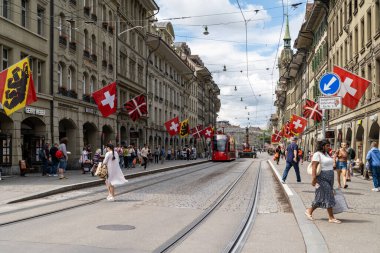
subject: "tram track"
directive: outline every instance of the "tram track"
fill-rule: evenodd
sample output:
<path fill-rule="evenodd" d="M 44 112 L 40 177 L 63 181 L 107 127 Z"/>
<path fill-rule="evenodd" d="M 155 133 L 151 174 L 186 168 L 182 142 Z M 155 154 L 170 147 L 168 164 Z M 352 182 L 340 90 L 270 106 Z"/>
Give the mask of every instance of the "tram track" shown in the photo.
<path fill-rule="evenodd" d="M 72 197 L 63 200 L 59 200 L 18 209 L 7 211 L 0 213 L 0 227 L 7 226 L 43 217 L 45 216 L 57 214 L 62 212 L 78 208 L 85 206 L 92 205 L 104 200 L 104 194 L 107 189 L 103 189 L 91 193 L 91 200 L 80 200 L 85 197 L 88 198 L 88 195 L 84 196 L 84 195 Z M 123 190 L 119 191 L 118 196 L 129 193 L 172 180 L 181 177 L 220 165 L 221 164 L 215 163 L 207 166 L 201 165 L 193 166 L 196 167 L 202 167 L 188 171 L 188 167 L 179 171 L 174 172 L 169 175 L 165 173 L 154 178 L 150 178 L 137 182 L 128 185 L 129 190 Z M 13 218 L 9 218 L 10 216 L 14 216 L 18 213 L 23 217 Z M 39 209 L 48 208 L 50 210 L 39 212 Z M 234 163 L 226 167 L 231 168 L 236 164 Z"/>
<path fill-rule="evenodd" d="M 192 222 L 153 251 L 155 253 L 160 253 L 173 251 L 177 247 L 192 233 L 200 227 L 206 220 L 212 216 L 217 209 L 219 209 L 230 195 L 237 187 L 247 173 L 250 167 L 253 166 L 253 160 L 244 170 L 238 178 L 230 184 L 208 208 L 196 218 Z M 255 182 L 255 186 L 253 187 L 249 204 L 247 211 L 242 220 L 237 230 L 234 234 L 231 239 L 227 244 L 223 252 L 238 252 L 241 248 L 244 243 L 247 234 L 250 230 L 255 217 L 257 212 L 257 207 L 261 166 L 261 161 L 259 165 L 259 170 L 256 177 Z"/>

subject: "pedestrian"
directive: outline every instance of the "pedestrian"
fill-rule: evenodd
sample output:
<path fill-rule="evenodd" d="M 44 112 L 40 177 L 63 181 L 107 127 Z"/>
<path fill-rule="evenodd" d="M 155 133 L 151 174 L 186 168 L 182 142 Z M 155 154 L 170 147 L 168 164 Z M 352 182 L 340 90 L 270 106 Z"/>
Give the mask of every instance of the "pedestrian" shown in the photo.
<path fill-rule="evenodd" d="M 355 164 L 355 158 L 356 154 L 354 149 L 351 147 L 349 147 L 348 151 L 348 170 L 346 174 L 347 179 L 345 180 L 349 182 L 351 181 L 351 176 L 353 176 L 353 168 Z M 349 144 L 347 145 L 349 146 Z"/>
<path fill-rule="evenodd" d="M 160 147 L 156 146 L 154 154 L 154 163 L 157 163 L 158 165 L 159 159 L 159 155 L 160 153 L 159 148 Z"/>
<path fill-rule="evenodd" d="M 191 151 L 189 147 L 187 147 L 186 150 L 186 158 L 188 162 L 190 159 L 190 157 Z"/>
<path fill-rule="evenodd" d="M 291 167 L 295 167 L 294 168 L 296 174 L 297 182 L 301 182 L 301 179 L 299 169 L 298 151 L 298 147 L 297 142 L 296 144 L 298 138 L 296 137 L 292 137 L 291 140 L 291 144 L 287 147 L 285 155 L 286 157 L 286 167 L 283 174 L 282 179 L 282 183 L 285 183 L 286 179 L 287 179 L 288 173 Z"/>
<path fill-rule="evenodd" d="M 58 167 L 59 175 L 59 179 L 67 179 L 64 174 L 66 170 L 68 158 L 67 149 L 67 144 L 68 140 L 67 137 L 63 137 L 60 142 L 60 144 L 58 148 L 60 152 L 60 155 L 56 157 L 59 158 L 59 163 Z M 56 155 L 58 152 L 57 150 L 57 152 Z"/>
<path fill-rule="evenodd" d="M 380 153 L 378 147 L 378 143 L 376 142 L 372 142 L 370 151 L 367 154 L 366 159 L 368 160 L 370 171 L 371 169 L 374 187 L 372 190 L 372 191 L 379 192 L 380 190 Z"/>
<path fill-rule="evenodd" d="M 143 164 L 140 165 L 144 166 L 144 170 L 146 170 L 147 165 L 148 161 L 148 156 L 149 150 L 146 143 L 145 145 L 144 143 L 144 147 L 141 150 L 141 156 L 143 160 Z"/>
<path fill-rule="evenodd" d="M 309 220 L 313 220 L 312 215 L 315 209 L 320 208 L 327 209 L 328 214 L 329 218 L 327 222 L 339 224 L 342 222 L 335 218 L 333 214 L 333 208 L 335 205 L 335 200 L 333 187 L 334 181 L 334 176 L 333 165 L 334 161 L 328 153 L 328 151 L 330 144 L 328 140 L 323 140 L 318 142 L 317 149 L 312 158 L 312 186 L 315 187 L 315 197 L 310 208 L 306 209 L 305 214 Z M 319 164 L 321 167 L 321 172 L 317 177 L 316 173 L 317 167 Z"/>
<path fill-rule="evenodd" d="M 89 168 L 92 162 L 89 159 L 89 154 L 87 148 L 88 147 L 84 147 L 82 151 L 82 153 L 79 161 L 81 165 L 82 173 L 83 174 L 85 174 L 85 168 Z"/>
<path fill-rule="evenodd" d="M 116 149 L 117 152 L 119 156 L 119 164 L 120 168 L 124 168 L 124 160 L 123 147 L 120 145 L 118 145 Z"/>
<path fill-rule="evenodd" d="M 115 186 L 124 184 L 128 182 L 125 178 L 123 174 L 119 165 L 119 158 L 118 154 L 115 150 L 113 144 L 107 144 L 107 151 L 105 155 L 105 157 L 102 163 L 106 165 L 107 165 L 108 173 L 107 178 L 105 182 L 106 185 L 109 193 L 106 199 L 109 201 L 114 201 L 115 199 Z"/>
<path fill-rule="evenodd" d="M 348 158 L 347 145 L 346 143 L 341 143 L 341 147 L 335 152 L 334 159 L 336 165 L 337 176 L 338 188 L 342 188 L 341 183 L 341 176 L 343 179 L 343 187 L 345 188 L 349 187 L 348 186 L 346 182 L 346 175 L 348 166 L 347 165 Z"/>
<path fill-rule="evenodd" d="M 132 162 L 133 160 L 132 155 L 134 152 L 134 150 L 131 145 L 129 145 L 126 150 L 127 150 L 126 155 L 127 160 L 127 164 L 125 165 L 127 169 L 132 168 Z"/>
<path fill-rule="evenodd" d="M 95 152 L 94 156 L 93 157 L 93 166 L 91 170 L 91 175 L 94 176 L 99 162 L 101 162 L 101 160 L 103 157 L 101 155 L 101 149 L 97 149 Z M 120 160 L 120 157 L 119 158 Z"/>
<path fill-rule="evenodd" d="M 167 151 L 167 160 L 169 160 L 170 162 L 171 158 L 172 151 L 170 146 Z"/>
<path fill-rule="evenodd" d="M 42 176 L 50 176 L 49 161 L 49 143 L 47 143 L 43 146 L 44 147 L 40 149 L 39 154 L 39 158 L 42 163 Z"/>
<path fill-rule="evenodd" d="M 49 152 L 51 160 L 51 167 L 50 174 L 53 176 L 57 176 L 57 172 L 59 161 L 60 160 L 56 157 L 56 153 L 58 150 L 58 143 L 53 143 L 55 144 L 51 147 Z"/>
<path fill-rule="evenodd" d="M 277 165 L 279 164 L 281 153 L 281 148 L 282 147 L 278 146 L 275 151 L 274 157 L 274 161 L 276 161 Z"/>
<path fill-rule="evenodd" d="M 160 154 L 161 158 L 160 157 L 161 161 L 161 164 L 163 164 L 165 159 L 165 149 L 163 145 L 161 148 Z"/>

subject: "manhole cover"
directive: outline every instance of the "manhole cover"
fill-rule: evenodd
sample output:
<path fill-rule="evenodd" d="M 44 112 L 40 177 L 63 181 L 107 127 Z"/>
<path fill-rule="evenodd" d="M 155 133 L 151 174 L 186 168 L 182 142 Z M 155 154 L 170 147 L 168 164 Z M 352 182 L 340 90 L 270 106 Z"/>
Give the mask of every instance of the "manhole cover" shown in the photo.
<path fill-rule="evenodd" d="M 127 225 L 114 225 L 110 224 L 112 225 L 103 225 L 97 226 L 98 229 L 105 230 L 118 231 L 131 230 L 135 229 L 135 226 Z"/>

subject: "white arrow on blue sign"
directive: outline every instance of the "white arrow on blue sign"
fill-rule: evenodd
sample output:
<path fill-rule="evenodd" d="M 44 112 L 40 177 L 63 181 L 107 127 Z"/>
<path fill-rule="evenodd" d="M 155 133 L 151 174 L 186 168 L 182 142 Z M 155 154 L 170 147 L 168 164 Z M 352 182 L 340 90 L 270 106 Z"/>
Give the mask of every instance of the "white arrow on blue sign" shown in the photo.
<path fill-rule="evenodd" d="M 340 80 L 339 76 L 333 73 L 325 73 L 321 78 L 319 84 L 319 88 L 322 94 L 326 95 L 327 96 L 331 96 L 337 93 L 340 88 L 341 83 Z"/>

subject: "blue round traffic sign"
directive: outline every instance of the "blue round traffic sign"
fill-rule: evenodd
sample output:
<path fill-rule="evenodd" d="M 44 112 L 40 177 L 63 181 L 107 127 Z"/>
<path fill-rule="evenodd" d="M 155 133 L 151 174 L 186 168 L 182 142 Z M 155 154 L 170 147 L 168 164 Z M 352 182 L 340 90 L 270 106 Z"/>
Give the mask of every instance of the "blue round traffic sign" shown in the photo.
<path fill-rule="evenodd" d="M 321 93 L 327 96 L 331 96 L 337 93 L 340 88 L 341 83 L 340 80 L 339 76 L 333 73 L 325 73 L 321 78 L 319 84 L 319 89 Z"/>

